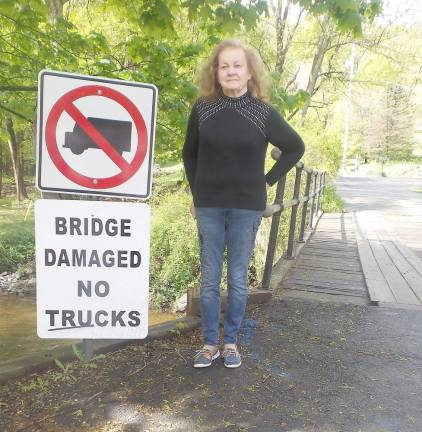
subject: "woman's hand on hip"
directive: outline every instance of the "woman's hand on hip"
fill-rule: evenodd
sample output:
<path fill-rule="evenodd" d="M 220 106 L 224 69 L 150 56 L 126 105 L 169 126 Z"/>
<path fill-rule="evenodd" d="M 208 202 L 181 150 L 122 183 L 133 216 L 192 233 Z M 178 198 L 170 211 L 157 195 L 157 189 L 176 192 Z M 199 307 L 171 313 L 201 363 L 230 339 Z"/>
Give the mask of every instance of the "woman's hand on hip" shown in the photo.
<path fill-rule="evenodd" d="M 190 208 L 190 210 L 191 214 L 194 219 L 196 219 L 196 211 L 193 201 Z"/>

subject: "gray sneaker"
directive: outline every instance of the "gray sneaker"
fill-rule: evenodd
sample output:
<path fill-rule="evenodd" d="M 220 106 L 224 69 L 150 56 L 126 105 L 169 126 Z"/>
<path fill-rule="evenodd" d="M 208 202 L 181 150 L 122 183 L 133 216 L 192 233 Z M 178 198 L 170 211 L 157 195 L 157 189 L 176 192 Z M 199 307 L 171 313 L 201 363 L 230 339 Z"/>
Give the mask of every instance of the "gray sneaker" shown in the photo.
<path fill-rule="evenodd" d="M 223 351 L 222 356 L 224 360 L 224 366 L 228 367 L 229 368 L 236 368 L 240 366 L 241 364 L 241 357 L 237 349 L 238 348 L 227 348 Z"/>
<path fill-rule="evenodd" d="M 217 348 L 217 350 L 213 355 L 213 353 L 210 349 L 206 348 L 202 348 L 202 349 L 197 351 L 194 357 L 194 365 L 192 365 L 196 368 L 201 368 L 208 367 L 212 364 L 213 360 L 217 359 L 220 356 L 220 352 Z"/>

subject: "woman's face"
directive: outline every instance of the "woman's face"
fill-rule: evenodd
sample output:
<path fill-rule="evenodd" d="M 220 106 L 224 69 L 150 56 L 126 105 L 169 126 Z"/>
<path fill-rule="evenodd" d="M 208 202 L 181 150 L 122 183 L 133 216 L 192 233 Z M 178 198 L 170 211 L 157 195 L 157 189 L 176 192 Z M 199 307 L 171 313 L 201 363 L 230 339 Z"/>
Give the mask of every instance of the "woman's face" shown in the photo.
<path fill-rule="evenodd" d="M 236 97 L 240 96 L 247 91 L 247 82 L 252 77 L 248 69 L 245 53 L 242 48 L 226 48 L 218 55 L 218 70 L 217 77 L 223 91 L 227 96 Z"/>

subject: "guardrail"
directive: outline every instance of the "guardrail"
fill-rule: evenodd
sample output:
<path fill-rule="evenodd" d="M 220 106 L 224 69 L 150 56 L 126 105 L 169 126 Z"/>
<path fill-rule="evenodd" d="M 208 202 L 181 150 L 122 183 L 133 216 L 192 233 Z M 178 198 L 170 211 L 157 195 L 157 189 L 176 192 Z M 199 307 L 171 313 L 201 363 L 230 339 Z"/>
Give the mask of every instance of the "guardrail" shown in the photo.
<path fill-rule="evenodd" d="M 275 253 L 278 239 L 281 215 L 284 210 L 291 208 L 287 249 L 282 258 L 294 261 L 300 249 L 295 246 L 305 243 L 314 230 L 319 219 L 323 215 L 322 204 L 322 198 L 325 185 L 325 172 L 306 167 L 300 160 L 295 166 L 296 171 L 292 198 L 288 201 L 284 201 L 285 195 L 285 189 L 287 173 L 277 183 L 275 196 L 273 204 L 268 204 L 262 217 L 272 218 L 263 274 L 261 285 L 261 289 L 249 291 L 249 302 L 253 303 L 267 301 L 271 298 L 270 282 L 273 269 Z M 187 315 L 196 315 L 200 313 L 199 289 L 189 289 L 188 296 Z M 304 195 L 300 197 L 302 174 L 306 172 L 306 179 Z M 281 156 L 281 151 L 274 147 L 271 153 L 272 158 L 276 160 Z M 298 218 L 298 211 L 301 204 L 299 237 L 295 240 Z M 222 295 L 222 307 L 225 308 L 226 295 Z M 307 228 L 306 237 L 304 232 Z"/>
<path fill-rule="evenodd" d="M 314 231 L 317 221 L 323 215 L 322 206 L 322 196 L 325 185 L 325 172 L 318 171 L 307 167 L 300 160 L 295 166 L 296 172 L 292 199 L 284 203 L 285 186 L 287 174 L 281 178 L 277 185 L 274 203 L 266 207 L 263 217 L 272 217 L 271 226 L 261 287 L 263 289 L 269 289 L 270 282 L 278 236 L 281 214 L 286 208 L 292 208 L 291 212 L 288 237 L 288 246 L 284 258 L 291 259 L 295 258 L 295 237 L 298 209 L 300 204 L 303 204 L 300 221 L 300 229 L 298 238 L 296 242 L 300 243 L 304 243 L 304 237 L 307 214 L 309 210 L 309 217 L 308 228 Z M 307 173 L 304 196 L 300 197 L 300 189 L 302 176 L 302 172 Z M 282 152 L 277 148 L 273 148 L 271 155 L 276 161 L 280 156 Z M 307 205 L 311 200 L 311 206 Z M 314 216 L 318 219 L 314 222 Z"/>

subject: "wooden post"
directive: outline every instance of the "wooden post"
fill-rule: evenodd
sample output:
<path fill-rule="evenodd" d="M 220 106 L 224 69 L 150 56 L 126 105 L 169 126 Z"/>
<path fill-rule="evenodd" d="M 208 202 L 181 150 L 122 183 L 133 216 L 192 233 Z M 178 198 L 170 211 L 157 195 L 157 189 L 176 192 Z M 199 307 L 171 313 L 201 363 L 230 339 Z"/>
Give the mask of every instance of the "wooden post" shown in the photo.
<path fill-rule="evenodd" d="M 261 285 L 262 289 L 269 289 L 270 282 L 275 251 L 276 246 L 281 215 L 281 211 L 276 213 L 272 217 L 272 219 L 268 245 L 264 269 L 263 277 Z M 286 175 L 284 175 L 277 184 L 276 195 L 274 200 L 274 204 L 283 204 L 283 199 L 284 194 L 286 179 Z"/>
<path fill-rule="evenodd" d="M 303 204 L 302 211 L 301 223 L 299 237 L 298 242 L 302 243 L 304 238 L 304 232 L 305 228 L 308 205 L 309 200 L 310 186 L 312 178 L 312 172 L 307 172 L 307 175 L 305 189 L 304 195 L 305 193 L 306 200 Z"/>
<path fill-rule="evenodd" d="M 325 189 L 325 185 L 326 179 L 325 180 L 326 174 L 326 172 L 323 172 L 322 190 L 321 193 L 321 201 L 320 208 L 321 206 L 321 211 L 323 211 L 323 210 L 322 206 L 324 193 Z"/>
<path fill-rule="evenodd" d="M 315 200 L 316 184 L 316 180 L 317 172 L 314 172 L 313 175 L 313 186 L 311 207 L 311 211 L 309 225 L 310 228 L 313 229 L 313 224 L 314 206 Z"/>
<path fill-rule="evenodd" d="M 318 190 L 317 205 L 316 214 L 318 217 L 320 206 L 320 201 L 322 181 L 322 173 L 319 173 L 319 183 Z"/>
<path fill-rule="evenodd" d="M 285 257 L 288 259 L 294 258 L 294 240 L 296 228 L 296 223 L 297 213 L 299 202 L 300 187 L 301 177 L 302 168 L 296 167 L 296 173 L 294 186 L 293 199 L 297 201 L 292 207 L 291 210 L 290 224 L 289 229 L 288 246 Z"/>

